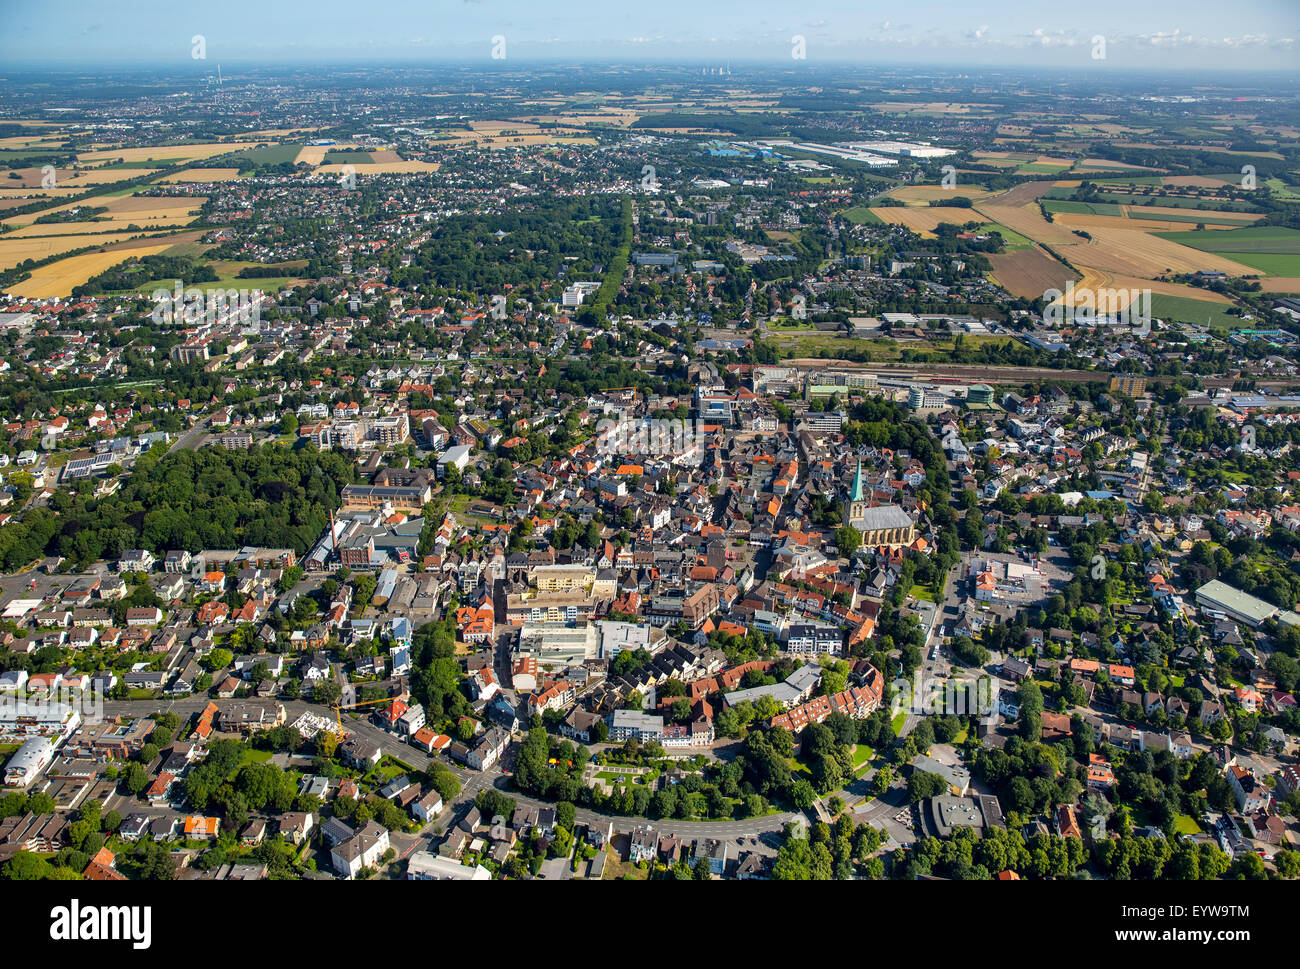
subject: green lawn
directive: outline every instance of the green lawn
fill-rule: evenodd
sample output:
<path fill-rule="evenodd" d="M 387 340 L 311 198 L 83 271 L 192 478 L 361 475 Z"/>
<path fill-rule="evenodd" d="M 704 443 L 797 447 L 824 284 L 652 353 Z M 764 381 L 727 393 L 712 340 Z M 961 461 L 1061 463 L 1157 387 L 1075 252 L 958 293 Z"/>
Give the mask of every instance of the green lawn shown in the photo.
<path fill-rule="evenodd" d="M 1034 244 L 1030 239 L 1002 225 L 995 223 L 982 223 L 975 231 L 983 233 L 996 232 L 1001 235 L 1004 243 L 1004 250 L 1009 251 L 1032 248 Z"/>
<path fill-rule="evenodd" d="M 861 224 L 884 225 L 883 221 L 866 206 L 857 206 L 844 210 L 840 214 L 854 224 Z"/>
<path fill-rule="evenodd" d="M 1186 814 L 1177 814 L 1175 818 L 1174 828 L 1177 833 L 1189 835 L 1193 835 L 1201 833 L 1202 829 L 1195 819 Z"/>
<path fill-rule="evenodd" d="M 1275 197 L 1283 199 L 1300 199 L 1300 195 L 1293 189 L 1285 183 L 1282 179 L 1274 177 L 1265 179 L 1265 184 L 1272 190 Z"/>
<path fill-rule="evenodd" d="M 891 725 L 896 737 L 900 734 L 901 730 L 906 718 L 906 712 L 900 712 L 893 720 Z"/>
<path fill-rule="evenodd" d="M 859 744 L 854 747 L 853 762 L 855 769 L 859 768 L 869 763 L 875 755 L 874 749 L 865 745 Z"/>
<path fill-rule="evenodd" d="M 204 163 L 211 167 L 228 167 L 226 161 L 235 166 L 241 166 L 245 161 L 254 165 L 268 166 L 294 162 L 302 148 L 303 144 L 281 144 L 262 147 L 235 153 L 227 159 L 222 156 L 213 156 L 221 161 L 210 158 Z"/>
<path fill-rule="evenodd" d="M 1114 178 L 1091 178 L 1093 182 L 1100 186 L 1110 186 L 1131 185 L 1158 186 L 1162 185 L 1162 176 L 1136 176 L 1122 176 Z"/>
<path fill-rule="evenodd" d="M 1170 322 L 1191 323 L 1213 327 L 1226 328 L 1242 326 L 1242 318 L 1227 314 L 1228 305 L 1155 293 L 1152 296 L 1152 313 L 1155 318 Z"/>
<path fill-rule="evenodd" d="M 1269 275 L 1281 277 L 1295 277 L 1300 276 L 1300 254 L 1284 253 L 1233 253 L 1229 256 L 1235 261 L 1242 263 Z"/>
<path fill-rule="evenodd" d="M 1072 200 L 1060 200 L 1048 198 L 1043 200 L 1042 207 L 1047 211 L 1051 213 L 1083 214 L 1117 216 L 1122 216 L 1123 212 L 1120 205 L 1113 203 L 1096 202 L 1092 203 Z"/>
<path fill-rule="evenodd" d="M 324 155 L 323 164 L 373 164 L 373 157 L 370 151 L 354 150 L 330 150 Z"/>
<path fill-rule="evenodd" d="M 1300 254 L 1300 230 L 1279 226 L 1259 226 L 1229 230 L 1202 230 L 1155 233 L 1162 238 L 1208 252 L 1223 254 L 1236 260 L 1238 254 L 1252 253 L 1273 254 Z"/>

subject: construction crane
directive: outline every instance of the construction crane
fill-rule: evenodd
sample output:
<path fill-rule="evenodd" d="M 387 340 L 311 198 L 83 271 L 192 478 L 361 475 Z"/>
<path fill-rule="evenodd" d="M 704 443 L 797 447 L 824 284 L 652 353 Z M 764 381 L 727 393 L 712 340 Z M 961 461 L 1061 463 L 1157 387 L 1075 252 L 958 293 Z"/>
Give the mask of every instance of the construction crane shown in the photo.
<path fill-rule="evenodd" d="M 351 704 L 336 704 L 331 707 L 336 714 L 336 721 L 338 726 L 339 734 L 343 733 L 341 722 L 341 711 L 345 709 L 352 710 L 360 707 L 378 704 L 384 704 L 392 702 L 395 698 L 391 697 L 385 697 L 381 699 L 356 702 Z"/>

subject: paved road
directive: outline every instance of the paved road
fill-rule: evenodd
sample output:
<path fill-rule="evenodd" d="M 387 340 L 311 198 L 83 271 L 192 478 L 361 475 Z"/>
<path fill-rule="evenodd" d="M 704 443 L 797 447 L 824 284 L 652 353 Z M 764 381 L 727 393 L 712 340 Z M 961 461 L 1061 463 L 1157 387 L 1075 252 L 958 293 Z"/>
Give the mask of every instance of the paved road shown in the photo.
<path fill-rule="evenodd" d="M 169 452 L 187 449 L 197 449 L 205 436 L 209 433 L 205 419 L 192 428 L 186 431 L 177 438 L 169 448 Z"/>

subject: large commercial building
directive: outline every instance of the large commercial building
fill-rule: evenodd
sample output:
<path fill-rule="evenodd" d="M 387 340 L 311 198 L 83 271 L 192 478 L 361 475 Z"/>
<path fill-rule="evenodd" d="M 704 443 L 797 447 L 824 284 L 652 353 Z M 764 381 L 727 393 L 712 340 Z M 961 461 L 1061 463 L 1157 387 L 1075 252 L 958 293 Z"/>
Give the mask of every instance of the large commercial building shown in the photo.
<path fill-rule="evenodd" d="M 609 731 L 608 740 L 618 742 L 633 738 L 643 742 L 658 741 L 663 737 L 664 723 L 662 716 L 650 715 L 637 710 L 613 710 L 608 719 Z"/>
<path fill-rule="evenodd" d="M 341 493 L 344 506 L 378 508 L 388 504 L 397 509 L 407 511 L 420 511 L 432 496 L 432 480 L 428 471 L 423 469 L 411 471 L 399 469 L 385 469 L 377 475 L 373 484 L 348 484 Z"/>
<path fill-rule="evenodd" d="M 52 762 L 55 748 L 53 743 L 47 736 L 28 739 L 11 758 L 5 768 L 5 785 L 16 787 L 28 787 L 44 769 Z"/>
<path fill-rule="evenodd" d="M 1243 592 L 1217 579 L 1207 583 L 1196 590 L 1196 598 L 1199 605 L 1208 612 L 1217 613 L 1256 628 L 1270 618 L 1276 618 L 1279 622 L 1291 625 L 1300 625 L 1300 616 L 1293 611 L 1280 609 L 1272 604 Z"/>
<path fill-rule="evenodd" d="M 592 623 L 582 623 L 577 625 L 525 622 L 521 628 L 516 650 L 517 658 L 532 657 L 543 667 L 567 666 L 572 667 L 581 666 L 585 661 L 598 658 L 601 638 L 599 625 Z"/>

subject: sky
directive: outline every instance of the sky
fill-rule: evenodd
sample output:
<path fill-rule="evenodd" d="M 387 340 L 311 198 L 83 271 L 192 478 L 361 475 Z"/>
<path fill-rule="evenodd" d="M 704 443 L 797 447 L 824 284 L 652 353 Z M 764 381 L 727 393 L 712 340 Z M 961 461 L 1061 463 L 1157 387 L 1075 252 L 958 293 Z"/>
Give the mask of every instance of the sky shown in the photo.
<path fill-rule="evenodd" d="M 772 63 L 938 64 L 979 67 L 1193 70 L 1295 70 L 1300 67 L 1300 0 L 1065 0 L 743 0 L 372 0 L 0 0 L 0 72 L 18 68 L 84 70 L 99 67 L 166 67 L 207 62 L 278 64 L 369 63 L 435 64 L 446 61 L 546 59 L 601 62 Z"/>

